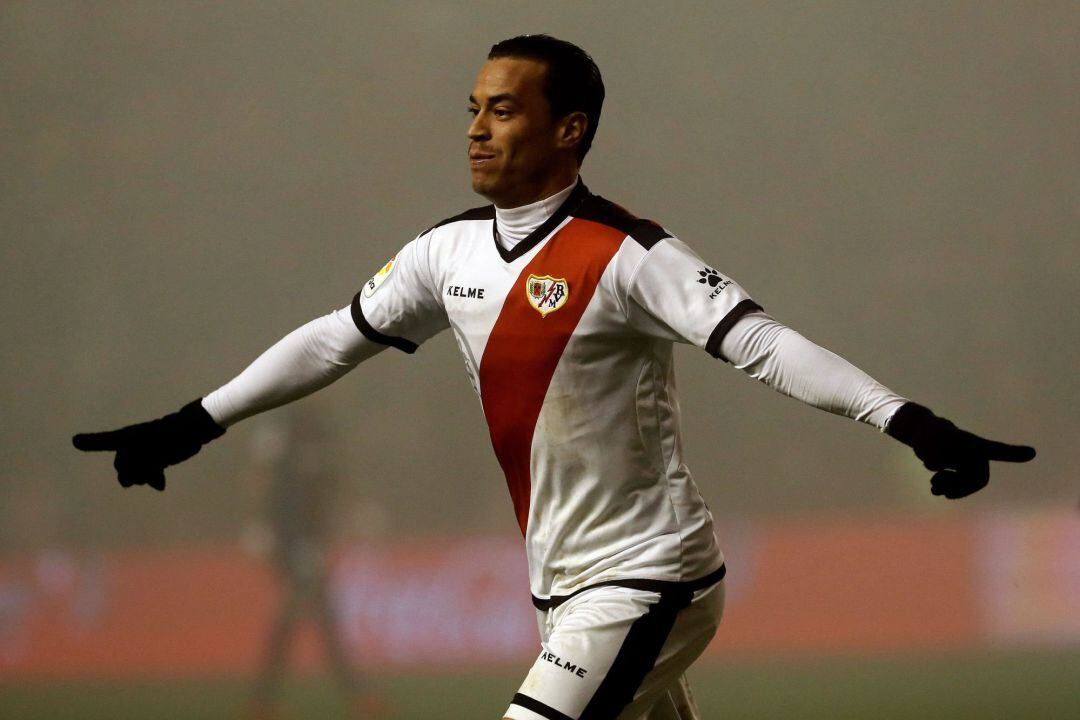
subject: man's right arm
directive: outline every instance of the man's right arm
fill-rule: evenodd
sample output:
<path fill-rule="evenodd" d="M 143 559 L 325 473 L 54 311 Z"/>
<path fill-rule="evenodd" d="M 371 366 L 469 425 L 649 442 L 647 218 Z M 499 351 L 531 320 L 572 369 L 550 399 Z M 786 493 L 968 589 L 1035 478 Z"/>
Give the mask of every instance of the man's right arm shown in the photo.
<path fill-rule="evenodd" d="M 358 329 L 352 318 L 350 307 L 346 307 L 314 320 L 291 332 L 261 355 L 238 376 L 202 399 L 202 405 L 217 424 L 225 428 L 240 420 L 288 403 L 310 394 L 330 384 L 351 370 L 359 363 L 382 351 L 388 346 L 368 340 Z"/>
<path fill-rule="evenodd" d="M 437 287 L 432 281 L 428 256 L 430 231 L 408 243 L 366 283 L 350 305 L 298 328 L 265 352 L 237 377 L 202 400 L 202 405 L 217 424 L 226 427 L 242 419 L 298 399 L 330 384 L 364 360 L 391 346 L 412 354 L 423 341 L 450 326 Z"/>
<path fill-rule="evenodd" d="M 78 434 L 73 437 L 73 444 L 79 450 L 115 452 L 114 464 L 119 482 L 125 487 L 142 483 L 162 491 L 165 487 L 164 468 L 180 463 L 198 453 L 202 446 L 224 434 L 226 427 L 242 419 L 301 398 L 333 382 L 364 360 L 376 354 L 387 346 L 368 340 L 353 322 L 349 307 L 311 321 L 289 334 L 262 354 L 236 378 L 204 398 L 189 403 L 178 411 L 157 419 L 105 432 Z"/>
<path fill-rule="evenodd" d="M 432 280 L 428 252 L 431 235 L 430 231 L 407 245 L 368 281 L 349 306 L 298 328 L 267 350 L 236 378 L 205 397 L 186 404 L 181 410 L 154 420 L 101 433 L 80 434 L 73 437 L 73 445 L 79 450 L 115 452 L 114 466 L 121 485 L 147 484 L 161 491 L 165 486 L 164 469 L 192 457 L 205 444 L 223 435 L 226 427 L 242 419 L 301 398 L 333 382 L 361 362 L 391 345 L 411 354 L 425 340 L 450 325 L 436 285 Z"/>

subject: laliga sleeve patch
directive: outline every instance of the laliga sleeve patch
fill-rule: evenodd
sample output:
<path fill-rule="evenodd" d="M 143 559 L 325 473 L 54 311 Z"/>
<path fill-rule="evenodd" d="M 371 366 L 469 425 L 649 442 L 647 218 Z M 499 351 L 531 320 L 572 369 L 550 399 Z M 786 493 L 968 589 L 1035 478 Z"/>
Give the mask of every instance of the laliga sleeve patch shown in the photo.
<path fill-rule="evenodd" d="M 543 276 L 529 275 L 526 284 L 526 295 L 531 306 L 539 312 L 542 317 L 562 307 L 567 300 L 569 289 L 566 279 Z"/>
<path fill-rule="evenodd" d="M 364 285 L 364 296 L 370 298 L 374 293 L 389 276 L 396 264 L 396 254 Z"/>

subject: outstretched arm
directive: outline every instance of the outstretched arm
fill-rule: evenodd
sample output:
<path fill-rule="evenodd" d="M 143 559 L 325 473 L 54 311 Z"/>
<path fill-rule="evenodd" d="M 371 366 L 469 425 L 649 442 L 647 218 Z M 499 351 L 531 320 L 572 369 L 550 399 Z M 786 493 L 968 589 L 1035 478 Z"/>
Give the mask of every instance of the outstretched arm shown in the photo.
<path fill-rule="evenodd" d="M 894 393 L 840 357 L 820 347 L 768 316 L 743 288 L 700 259 L 691 249 L 659 227 L 651 227 L 634 260 L 616 267 L 627 286 L 625 312 L 629 323 L 645 335 L 693 344 L 739 368 L 777 390 L 813 406 L 871 424 L 909 446 L 934 474 L 931 491 L 952 499 L 965 496 L 987 485 L 990 460 L 1025 462 L 1035 457 L 1033 448 L 992 442 L 958 429 L 952 423 Z"/>
<path fill-rule="evenodd" d="M 989 481 L 989 461 L 1026 462 L 1035 456 L 1035 449 L 987 440 L 957 428 L 952 422 L 934 415 L 929 409 L 900 397 L 842 358 L 815 344 L 761 312 L 746 314 L 736 322 L 720 344 L 720 355 L 738 368 L 782 393 L 824 410 L 869 423 L 912 448 L 928 469 L 935 472 L 931 479 L 932 493 L 954 499 L 967 496 L 986 486 Z"/>
<path fill-rule="evenodd" d="M 364 360 L 376 354 L 386 347 L 366 339 L 352 321 L 349 307 L 309 322 L 289 334 L 262 354 L 236 378 L 204 398 L 190 402 L 179 411 L 154 420 L 106 432 L 74 435 L 73 444 L 82 451 L 115 451 L 114 465 L 120 485 L 148 484 L 158 490 L 165 488 L 164 469 L 196 455 L 203 445 L 224 434 L 226 427 L 242 419 L 301 398 L 333 382 Z"/>
<path fill-rule="evenodd" d="M 304 397 L 330 384 L 351 370 L 360 362 L 373 356 L 388 346 L 369 341 L 357 328 L 347 307 L 314 320 L 293 331 L 263 353 L 233 380 L 202 399 L 202 405 L 218 425 L 226 427 L 240 420 Z"/>
<path fill-rule="evenodd" d="M 841 357 L 817 345 L 763 312 L 752 312 L 740 318 L 724 337 L 720 345 L 720 357 L 779 392 L 821 409 L 867 423 L 883 431 L 890 417 L 907 401 Z"/>

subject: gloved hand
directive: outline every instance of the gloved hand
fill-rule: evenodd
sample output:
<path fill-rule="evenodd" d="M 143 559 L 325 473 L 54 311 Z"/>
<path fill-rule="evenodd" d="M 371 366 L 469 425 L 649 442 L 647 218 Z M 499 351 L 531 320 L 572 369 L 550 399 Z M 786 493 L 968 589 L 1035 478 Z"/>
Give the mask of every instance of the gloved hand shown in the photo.
<path fill-rule="evenodd" d="M 120 484 L 125 488 L 137 484 L 147 484 L 159 491 L 165 490 L 164 468 L 181 462 L 195 455 L 203 445 L 224 434 L 225 430 L 217 424 L 197 399 L 176 412 L 157 419 L 105 432 L 78 434 L 71 438 L 75 447 L 83 451 L 116 451 L 114 464 Z"/>
<path fill-rule="evenodd" d="M 886 433 L 910 447 L 929 470 L 936 471 L 931 480 L 931 490 L 934 495 L 942 495 L 950 499 L 962 498 L 984 488 L 989 480 L 989 461 L 1028 462 L 1037 455 L 1033 447 L 1006 444 L 985 439 L 958 428 L 950 421 L 937 416 L 926 407 L 909 402 L 898 409 L 886 425 Z"/>

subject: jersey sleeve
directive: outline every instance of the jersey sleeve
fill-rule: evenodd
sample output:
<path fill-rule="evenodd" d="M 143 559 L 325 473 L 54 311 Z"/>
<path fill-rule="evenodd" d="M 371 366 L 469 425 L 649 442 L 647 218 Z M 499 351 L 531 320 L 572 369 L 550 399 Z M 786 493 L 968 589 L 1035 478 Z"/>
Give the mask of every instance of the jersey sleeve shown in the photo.
<path fill-rule="evenodd" d="M 426 340 L 450 326 L 440 294 L 436 291 L 429 259 L 429 245 L 432 237 L 430 231 L 410 242 L 371 278 L 354 297 L 351 307 L 353 320 L 360 331 L 369 340 L 412 353 Z"/>
<path fill-rule="evenodd" d="M 202 406 L 220 426 L 227 427 L 245 418 L 296 400 L 325 387 L 351 370 L 359 363 L 386 349 L 384 344 L 372 343 L 359 332 L 349 317 L 350 308 L 346 307 L 310 322 L 293 331 L 265 351 L 240 374 L 226 384 L 202 398 Z"/>
<path fill-rule="evenodd" d="M 777 391 L 817 408 L 872 425 L 883 431 L 892 415 L 908 400 L 892 391 L 843 358 L 819 346 L 762 312 L 743 315 L 734 325 L 721 344 L 722 354 L 732 365 Z"/>
<path fill-rule="evenodd" d="M 673 237 L 665 237 L 646 251 L 630 277 L 627 289 L 627 317 L 632 327 L 645 334 L 698 346 L 718 358 L 724 359 L 720 349 L 721 341 L 738 319 L 748 313 L 762 309 L 740 285 L 705 262 L 684 243 Z"/>

